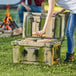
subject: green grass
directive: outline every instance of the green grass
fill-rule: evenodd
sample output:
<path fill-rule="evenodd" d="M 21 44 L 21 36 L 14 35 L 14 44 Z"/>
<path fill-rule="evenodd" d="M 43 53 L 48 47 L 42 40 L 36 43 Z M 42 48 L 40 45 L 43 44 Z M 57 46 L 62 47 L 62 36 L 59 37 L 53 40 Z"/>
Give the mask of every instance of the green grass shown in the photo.
<path fill-rule="evenodd" d="M 64 40 L 61 48 L 61 63 L 57 65 L 50 66 L 46 65 L 36 65 L 22 64 L 17 64 L 13 63 L 13 50 L 12 52 L 13 48 L 11 45 L 11 41 L 19 39 L 21 39 L 21 37 L 19 36 L 17 37 L 12 37 L 4 38 L 0 38 L 0 76 L 76 76 L 76 56 L 75 58 L 75 62 L 71 63 L 64 63 L 63 61 L 65 57 L 65 54 L 67 50 L 66 39 Z M 76 51 L 76 48 L 75 49 Z"/>
<path fill-rule="evenodd" d="M 19 39 L 21 39 L 21 36 L 16 36 L 18 37 L 10 37 L 4 38 L 0 38 L 0 76 L 76 76 L 76 53 L 75 56 L 75 61 L 72 63 L 64 63 L 64 61 L 63 61 L 65 57 L 67 49 L 67 45 L 66 38 L 65 39 L 63 42 L 61 49 L 61 60 L 60 64 L 55 65 L 51 66 L 45 65 L 36 65 L 22 64 L 17 63 L 19 64 L 17 64 L 13 63 L 13 46 L 11 45 L 11 41 Z M 0 15 L 1 18 L 3 15 L 2 13 L 2 16 Z M 76 41 L 76 37 L 75 35 L 75 39 Z M 76 46 L 75 49 L 76 51 Z M 75 34 L 76 36 L 76 33 Z"/>

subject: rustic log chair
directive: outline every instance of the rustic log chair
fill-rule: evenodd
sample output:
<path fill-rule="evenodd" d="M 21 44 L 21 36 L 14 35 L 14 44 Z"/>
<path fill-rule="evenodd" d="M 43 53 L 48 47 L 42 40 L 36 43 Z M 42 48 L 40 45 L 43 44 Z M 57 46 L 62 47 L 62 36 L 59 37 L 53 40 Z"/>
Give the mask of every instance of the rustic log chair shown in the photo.
<path fill-rule="evenodd" d="M 53 16 L 51 22 L 51 23 L 48 29 L 43 37 L 39 37 L 35 36 L 32 35 L 32 32 L 37 32 L 35 31 L 41 30 L 44 24 L 45 19 L 46 15 L 47 14 L 43 14 L 43 15 L 40 13 L 24 13 L 24 17 L 23 30 L 23 39 L 14 41 L 11 43 L 13 46 L 13 62 L 16 63 L 20 63 L 33 64 L 37 64 L 41 63 L 42 65 L 42 63 L 50 65 L 56 64 L 60 62 L 60 50 L 62 42 L 63 38 L 64 40 L 65 25 L 66 25 L 65 21 L 66 19 L 65 14 L 61 14 Z"/>

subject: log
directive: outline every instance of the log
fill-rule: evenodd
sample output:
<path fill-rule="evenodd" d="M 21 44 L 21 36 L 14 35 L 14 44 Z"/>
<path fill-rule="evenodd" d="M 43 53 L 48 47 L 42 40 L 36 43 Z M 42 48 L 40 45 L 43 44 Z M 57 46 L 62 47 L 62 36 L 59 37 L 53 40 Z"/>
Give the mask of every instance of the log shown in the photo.
<path fill-rule="evenodd" d="M 37 43 L 45 43 L 52 42 L 52 39 L 44 39 L 40 40 L 37 40 Z"/>
<path fill-rule="evenodd" d="M 23 23 L 23 32 L 22 37 L 25 38 L 25 31 L 26 27 L 25 27 L 27 19 L 28 18 L 26 18 L 29 13 L 24 12 L 24 16 Z"/>
<path fill-rule="evenodd" d="M 30 39 L 25 40 L 27 39 L 23 40 L 20 41 L 24 42 L 34 42 L 32 41 L 34 40 Z"/>

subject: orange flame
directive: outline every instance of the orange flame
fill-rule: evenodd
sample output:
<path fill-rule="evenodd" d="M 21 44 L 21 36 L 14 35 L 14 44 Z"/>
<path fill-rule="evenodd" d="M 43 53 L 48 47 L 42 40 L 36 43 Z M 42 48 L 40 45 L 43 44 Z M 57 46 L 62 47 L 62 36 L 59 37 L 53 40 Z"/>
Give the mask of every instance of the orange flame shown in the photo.
<path fill-rule="evenodd" d="M 7 9 L 6 14 L 7 20 L 11 19 L 12 20 L 11 16 L 10 18 L 9 8 L 10 10 L 10 5 L 6 4 L 8 5 L 6 5 L 7 7 L 6 11 Z"/>
<path fill-rule="evenodd" d="M 7 11 L 9 11 L 10 7 L 11 6 L 7 4 L 6 7 L 7 5 Z"/>
<path fill-rule="evenodd" d="M 10 7 L 7 3 L 6 8 L 7 6 L 6 11 L 6 16 L 10 16 L 10 15 L 9 11 Z"/>
<path fill-rule="evenodd" d="M 11 29 L 9 25 L 9 20 L 12 20 L 12 16 L 11 18 L 9 11 L 10 7 L 8 4 L 6 5 L 7 7 L 5 15 L 5 19 L 3 21 L 4 24 L 3 27 L 5 26 L 5 29 L 7 29 L 7 27 L 9 31 Z M 4 25 L 8 25 L 6 26 Z"/>

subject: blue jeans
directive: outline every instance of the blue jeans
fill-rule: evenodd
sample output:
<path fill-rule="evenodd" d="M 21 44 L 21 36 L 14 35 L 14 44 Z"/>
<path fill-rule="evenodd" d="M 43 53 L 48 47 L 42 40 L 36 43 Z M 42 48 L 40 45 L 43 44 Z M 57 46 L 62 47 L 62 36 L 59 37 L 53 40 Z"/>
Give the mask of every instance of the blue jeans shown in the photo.
<path fill-rule="evenodd" d="M 74 53 L 74 33 L 76 26 L 76 14 L 70 13 L 70 15 L 68 21 L 66 34 L 67 36 L 67 50 L 68 48 L 67 53 L 71 54 Z"/>
<path fill-rule="evenodd" d="M 21 23 L 23 23 L 23 12 L 34 12 L 41 13 L 42 7 L 40 6 L 29 6 L 31 9 L 31 11 L 27 11 L 22 5 L 19 6 L 20 8 L 18 11 L 20 22 Z"/>

